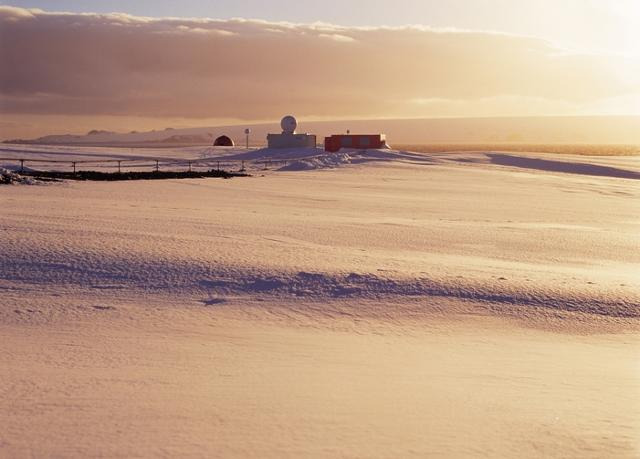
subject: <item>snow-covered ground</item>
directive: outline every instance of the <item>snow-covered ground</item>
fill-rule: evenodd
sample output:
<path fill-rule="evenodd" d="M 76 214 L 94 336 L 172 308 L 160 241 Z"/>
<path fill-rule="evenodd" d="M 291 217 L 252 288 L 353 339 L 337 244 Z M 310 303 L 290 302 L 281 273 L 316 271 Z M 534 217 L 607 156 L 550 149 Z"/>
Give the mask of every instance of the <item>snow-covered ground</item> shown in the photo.
<path fill-rule="evenodd" d="M 32 186 L 0 186 L 0 393 L 0 456 L 408 457 L 634 457 L 640 455 L 640 338 L 640 160 L 636 157 L 596 157 L 478 152 L 422 154 L 389 150 L 348 151 L 328 156 L 317 150 L 289 151 L 196 148 L 135 150 L 4 145 L 0 158 L 131 158 L 248 162 L 252 178 L 115 182 L 69 182 Z M 14 161 L 2 161 L 0 167 L 15 168 Z"/>

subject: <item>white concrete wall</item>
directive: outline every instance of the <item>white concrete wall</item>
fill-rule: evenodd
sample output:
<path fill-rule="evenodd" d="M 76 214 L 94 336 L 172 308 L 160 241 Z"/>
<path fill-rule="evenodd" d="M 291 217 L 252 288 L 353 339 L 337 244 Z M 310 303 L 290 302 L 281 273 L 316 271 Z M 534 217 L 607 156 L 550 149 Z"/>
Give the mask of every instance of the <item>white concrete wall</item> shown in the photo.
<path fill-rule="evenodd" d="M 268 134 L 267 139 L 269 148 L 297 148 L 316 147 L 316 136 L 308 134 Z"/>

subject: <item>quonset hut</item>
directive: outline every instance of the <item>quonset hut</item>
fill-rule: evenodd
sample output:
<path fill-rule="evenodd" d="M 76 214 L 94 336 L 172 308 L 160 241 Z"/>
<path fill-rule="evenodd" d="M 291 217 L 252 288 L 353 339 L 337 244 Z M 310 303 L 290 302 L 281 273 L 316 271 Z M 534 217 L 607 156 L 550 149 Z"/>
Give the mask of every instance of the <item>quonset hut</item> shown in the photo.
<path fill-rule="evenodd" d="M 213 144 L 213 146 L 219 146 L 232 147 L 235 145 L 234 144 L 233 140 L 229 137 L 225 135 L 223 135 L 216 138 Z"/>

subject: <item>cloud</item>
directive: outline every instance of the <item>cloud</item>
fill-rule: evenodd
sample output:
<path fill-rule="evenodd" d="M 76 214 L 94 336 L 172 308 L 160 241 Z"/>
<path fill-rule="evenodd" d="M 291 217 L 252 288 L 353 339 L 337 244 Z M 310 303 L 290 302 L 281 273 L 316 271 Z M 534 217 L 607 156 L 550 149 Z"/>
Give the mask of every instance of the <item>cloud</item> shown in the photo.
<path fill-rule="evenodd" d="M 85 14 L 55 13 L 0 6 L 0 110 L 6 115 L 120 116 L 237 119 L 253 120 L 276 118 L 290 112 L 309 117 L 356 117 L 465 115 L 466 101 L 486 116 L 517 112 L 517 103 L 534 105 L 523 106 L 522 113 L 566 111 L 573 107 L 596 106 L 599 100 L 615 101 L 636 92 L 640 82 L 637 62 L 631 64 L 616 57 L 565 53 L 544 40 L 512 35 L 422 27 L 343 27 L 326 24 L 294 24 L 237 18 L 227 20 L 136 17 L 124 14 Z M 620 66 L 633 70 L 620 77 Z"/>
<path fill-rule="evenodd" d="M 0 5 L 0 14 L 2 17 L 3 22 L 12 22 L 27 18 L 34 18 L 36 13 L 42 13 L 42 11 L 37 9 L 27 9 Z"/>
<path fill-rule="evenodd" d="M 324 38 L 339 42 L 353 42 L 355 41 L 352 37 L 340 34 L 333 33 L 331 34 L 326 34 L 322 33 L 324 34 L 319 34 L 318 37 Z"/>

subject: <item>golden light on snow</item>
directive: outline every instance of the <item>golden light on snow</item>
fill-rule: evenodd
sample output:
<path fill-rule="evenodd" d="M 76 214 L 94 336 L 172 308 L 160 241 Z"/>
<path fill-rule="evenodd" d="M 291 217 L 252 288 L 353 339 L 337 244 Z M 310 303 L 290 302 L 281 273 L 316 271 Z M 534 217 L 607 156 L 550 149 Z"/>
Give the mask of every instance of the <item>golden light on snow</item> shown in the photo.
<path fill-rule="evenodd" d="M 1 185 L 0 252 L 0 419 L 4 419 L 0 457 L 50 456 L 311 457 L 636 457 L 640 451 L 639 350 L 640 262 L 638 220 L 640 167 L 635 156 L 582 156 L 545 153 L 353 151 L 328 156 L 298 149 L 284 171 L 247 162 L 252 178 L 49 183 L 37 185 Z M 265 161 L 273 150 L 223 151 L 183 148 L 106 148 L 21 145 L 1 153 L 69 161 L 105 155 L 191 159 L 196 151 L 214 161 L 230 154 Z"/>
<path fill-rule="evenodd" d="M 0 143 L 0 457 L 423 458 L 427 457 L 564 458 L 640 458 L 640 115 L 640 105 L 640 1 L 633 0 L 340 1 L 339 15 L 360 3 L 359 14 L 413 7 L 415 12 L 455 13 L 462 23 L 510 25 L 505 30 L 424 26 L 354 26 L 257 20 L 134 16 L 122 13 L 64 13 L 0 5 L 0 138 L 63 134 Z M 318 147 L 315 141 L 336 134 L 346 148 Z M 210 9 L 226 2 L 201 2 Z M 307 13 L 311 3 L 296 1 Z"/>

